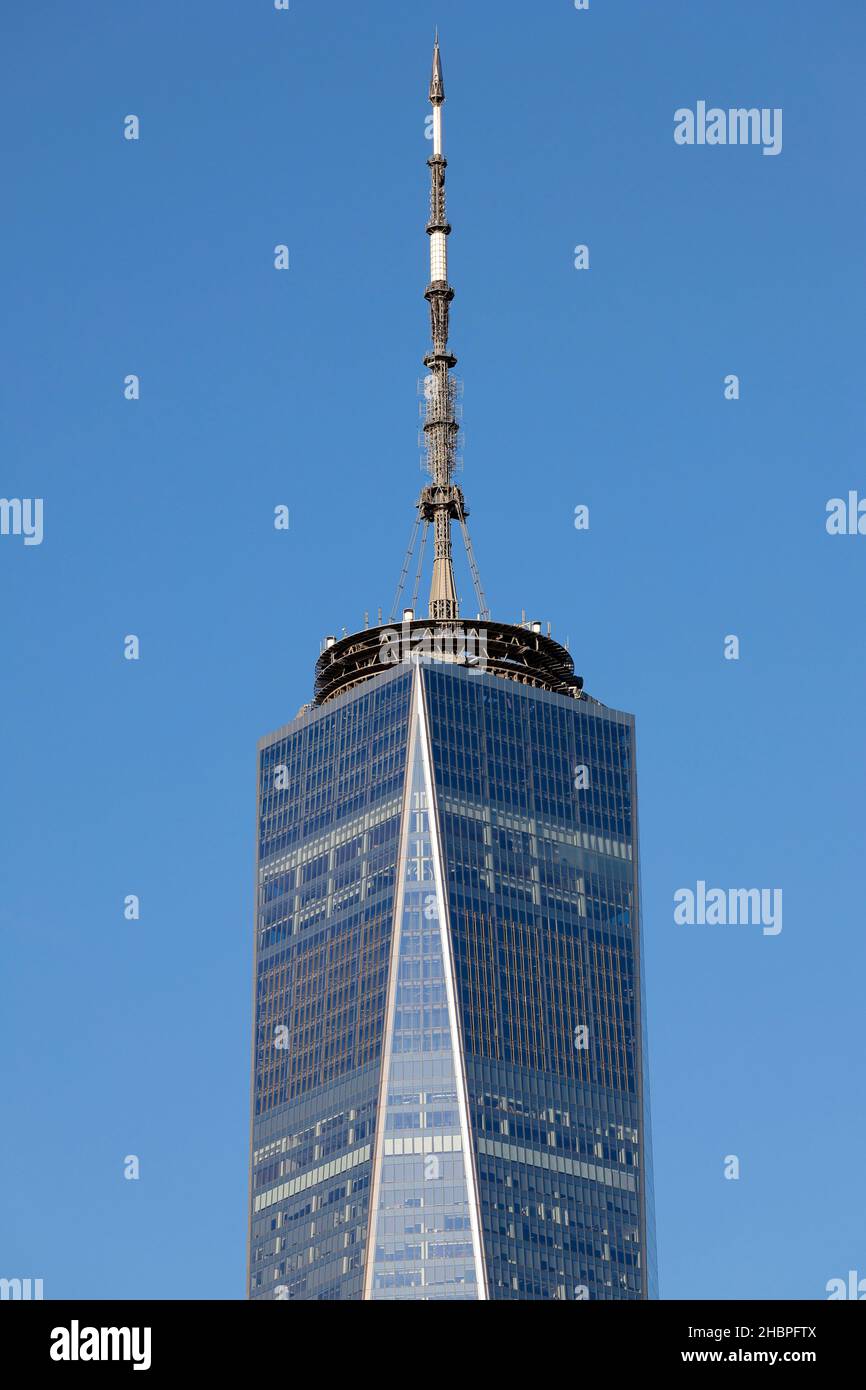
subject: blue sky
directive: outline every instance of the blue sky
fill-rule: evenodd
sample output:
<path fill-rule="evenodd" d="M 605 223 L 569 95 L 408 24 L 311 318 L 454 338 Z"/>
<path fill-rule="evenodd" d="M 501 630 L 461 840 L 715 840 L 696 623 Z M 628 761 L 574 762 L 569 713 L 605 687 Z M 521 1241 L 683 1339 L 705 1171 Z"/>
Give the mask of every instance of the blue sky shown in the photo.
<path fill-rule="evenodd" d="M 669 1297 L 823 1297 L 827 1279 L 866 1269 L 863 980 L 864 536 L 828 537 L 826 501 L 865 487 L 862 75 L 866 12 L 859 0 L 618 3 L 358 3 L 296 0 L 281 14 L 268 1 L 5 6 L 0 136 L 6 193 L 1 494 L 45 499 L 43 545 L 0 536 L 3 749 L 0 926 L 4 1074 L 0 1275 L 44 1278 L 46 1297 L 243 1297 L 244 1286 L 256 741 L 309 700 L 320 639 L 391 606 L 419 487 L 416 385 L 426 344 L 426 92 L 433 25 L 440 24 L 445 68 L 453 344 L 465 386 L 465 487 L 482 578 L 495 615 L 549 619 L 596 697 L 636 713 L 661 1295 Z M 673 892 L 698 882 L 784 890 L 784 930 L 674 925 Z M 783 108 L 783 150 L 675 145 L 673 111 L 697 104 Z M 126 633 L 141 637 L 141 661 L 122 659 Z M 124 921 L 123 898 L 140 895 L 141 921 Z M 273 270 L 275 244 L 289 244 L 291 270 Z M 140 374 L 141 400 L 123 399 L 126 374 Z M 740 661 L 723 660 L 723 637 L 740 636 Z M 271 526 L 277 503 L 292 512 L 287 534 Z M 575 244 L 590 246 L 590 270 L 573 269 Z M 127 114 L 141 118 L 139 142 L 122 139 Z M 139 1155 L 141 1180 L 124 1181 L 123 1159 Z M 590 506 L 590 530 L 574 530 L 576 504 Z M 740 1157 L 740 1180 L 723 1179 L 727 1154 Z M 728 373 L 740 376 L 740 400 L 722 395 Z"/>

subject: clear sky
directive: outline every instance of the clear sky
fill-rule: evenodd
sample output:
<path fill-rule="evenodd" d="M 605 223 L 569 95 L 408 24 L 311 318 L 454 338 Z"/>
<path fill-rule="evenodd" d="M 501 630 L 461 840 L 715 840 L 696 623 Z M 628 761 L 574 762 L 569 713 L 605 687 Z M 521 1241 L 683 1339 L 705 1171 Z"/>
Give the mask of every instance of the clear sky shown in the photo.
<path fill-rule="evenodd" d="M 390 608 L 420 488 L 416 386 L 426 345 L 427 84 L 434 23 L 444 46 L 453 345 L 465 385 L 465 487 L 482 578 L 495 615 L 549 619 L 598 699 L 636 713 L 661 1295 L 668 1297 L 823 1297 L 827 1279 L 866 1269 L 864 1066 L 864 536 L 828 536 L 826 502 L 865 488 L 863 0 L 727 0 L 726 4 L 485 0 L 295 0 L 280 14 L 269 0 L 9 3 L 4 6 L 0 136 L 3 174 L 2 495 L 44 499 L 44 542 L 0 535 L 2 1113 L 0 1276 L 43 1277 L 46 1297 L 244 1296 L 256 741 L 308 701 L 321 638 Z M 673 112 L 697 105 L 783 109 L 783 148 L 676 145 Z M 697 885 L 783 889 L 783 927 L 674 925 L 673 894 Z M 290 507 L 290 531 L 274 531 L 273 507 Z M 124 920 L 125 895 L 140 895 L 140 921 Z M 123 660 L 125 635 L 140 637 L 140 661 Z M 123 399 L 127 374 L 140 375 L 140 400 Z M 290 246 L 290 270 L 272 268 L 278 243 Z M 575 245 L 589 245 L 590 270 L 574 270 Z M 590 530 L 574 529 L 576 505 L 590 506 Z M 140 117 L 140 140 L 122 138 L 128 114 Z M 727 634 L 739 636 L 740 660 L 723 659 Z M 726 375 L 739 375 L 740 399 L 724 399 Z M 724 1179 L 725 1156 L 739 1158 L 740 1179 Z M 122 1176 L 129 1154 L 140 1159 L 139 1181 Z"/>

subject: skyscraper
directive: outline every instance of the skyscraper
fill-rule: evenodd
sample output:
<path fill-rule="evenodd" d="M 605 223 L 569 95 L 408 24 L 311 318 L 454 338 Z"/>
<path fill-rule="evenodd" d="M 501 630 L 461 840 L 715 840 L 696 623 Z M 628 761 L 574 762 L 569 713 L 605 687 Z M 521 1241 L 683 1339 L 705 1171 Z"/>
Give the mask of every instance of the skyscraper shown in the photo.
<path fill-rule="evenodd" d="M 429 304 L 432 346 L 425 359 L 424 430 L 428 471 L 393 615 L 421 532 L 415 593 L 429 528 L 434 542 L 429 614 L 416 618 L 414 598 L 399 620 L 326 641 L 316 667 L 314 701 L 259 745 L 249 1295 L 269 1299 L 637 1299 L 654 1295 L 651 1163 L 644 1046 L 634 720 L 587 695 L 569 654 L 538 622 L 499 623 L 489 616 L 469 540 L 464 495 L 454 481 L 460 425 L 451 351 L 442 113 L 445 92 L 437 37 L 429 93 L 432 110 Z M 456 520 L 463 534 L 477 596 L 477 617 L 461 619 L 452 563 L 452 527 Z"/>

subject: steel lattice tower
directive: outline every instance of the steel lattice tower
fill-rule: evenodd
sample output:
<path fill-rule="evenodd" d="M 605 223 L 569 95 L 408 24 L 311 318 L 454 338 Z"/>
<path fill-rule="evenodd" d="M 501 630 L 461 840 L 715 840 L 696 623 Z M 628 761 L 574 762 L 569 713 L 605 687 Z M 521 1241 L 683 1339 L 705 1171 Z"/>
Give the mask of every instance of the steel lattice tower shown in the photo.
<path fill-rule="evenodd" d="M 459 612 L 452 561 L 451 520 L 462 521 L 467 515 L 461 490 L 453 481 L 458 426 L 454 407 L 456 384 L 450 372 L 458 360 L 448 347 L 450 305 L 455 292 L 448 282 L 447 239 L 451 231 L 446 215 L 445 172 L 448 163 L 443 152 L 443 109 L 445 94 L 437 32 L 429 92 L 433 113 L 433 154 L 427 161 L 431 171 L 430 216 L 426 229 L 430 242 L 430 281 L 424 293 L 430 307 L 432 349 L 423 359 L 431 374 L 425 386 L 426 416 L 424 427 L 430 483 L 423 489 L 419 502 L 419 519 L 434 526 L 434 558 L 429 607 L 430 619 L 457 619 Z"/>

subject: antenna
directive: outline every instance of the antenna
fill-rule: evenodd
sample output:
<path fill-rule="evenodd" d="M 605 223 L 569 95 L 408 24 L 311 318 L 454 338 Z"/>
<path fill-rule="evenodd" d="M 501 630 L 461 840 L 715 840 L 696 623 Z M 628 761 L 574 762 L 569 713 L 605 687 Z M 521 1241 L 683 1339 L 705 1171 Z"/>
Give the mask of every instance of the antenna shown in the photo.
<path fill-rule="evenodd" d="M 430 250 L 430 279 L 424 293 L 429 306 L 432 347 L 422 360 L 429 371 L 422 384 L 422 429 L 429 482 L 423 487 L 417 505 L 417 518 L 403 564 L 392 611 L 396 612 L 412 560 L 420 522 L 425 523 L 413 601 L 415 609 L 428 525 L 433 529 L 433 562 L 428 617 L 445 621 L 459 618 L 459 603 L 454 579 L 451 523 L 456 520 L 460 525 L 479 610 L 486 619 L 489 615 L 467 525 L 468 511 L 462 491 L 453 478 L 461 463 L 459 447 L 462 385 L 451 373 L 458 360 L 449 349 L 449 313 L 455 293 L 448 280 L 447 240 L 451 230 L 446 214 L 443 114 L 445 91 L 437 29 L 428 97 L 433 109 L 433 152 L 427 163 L 431 171 L 430 214 L 426 228 Z"/>

